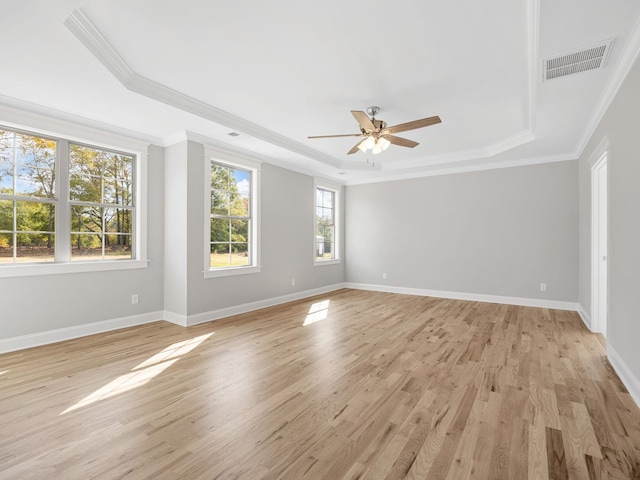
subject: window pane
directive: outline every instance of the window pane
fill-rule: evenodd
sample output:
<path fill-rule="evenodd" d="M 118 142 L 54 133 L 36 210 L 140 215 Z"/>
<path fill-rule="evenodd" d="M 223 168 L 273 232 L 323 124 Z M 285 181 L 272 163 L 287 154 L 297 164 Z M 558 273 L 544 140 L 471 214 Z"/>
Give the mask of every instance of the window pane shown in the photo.
<path fill-rule="evenodd" d="M 89 260 L 102 260 L 102 236 L 99 234 L 71 234 L 71 252 L 72 260 L 88 261 Z"/>
<path fill-rule="evenodd" d="M 323 191 L 323 206 L 326 208 L 333 208 L 333 192 L 327 191 Z"/>
<path fill-rule="evenodd" d="M 70 200 L 98 203 L 101 203 L 102 196 L 101 187 L 101 177 L 73 174 L 70 178 Z"/>
<path fill-rule="evenodd" d="M 69 145 L 70 152 L 69 163 L 70 171 L 72 175 L 88 176 L 91 175 L 99 177 L 103 177 L 103 167 L 104 161 L 103 154 L 107 153 L 100 150 L 74 144 Z"/>
<path fill-rule="evenodd" d="M 230 209 L 231 216 L 249 217 L 250 215 L 249 196 L 245 195 L 233 195 L 231 202 Z"/>
<path fill-rule="evenodd" d="M 55 161 L 56 141 L 39 137 L 24 134 L 16 133 L 15 145 L 16 147 L 16 163 L 24 165 L 28 165 L 34 167 L 47 168 L 51 170 L 55 169 Z"/>
<path fill-rule="evenodd" d="M 229 168 L 214 164 L 212 164 L 211 177 L 211 188 L 215 190 L 229 190 L 230 171 Z"/>
<path fill-rule="evenodd" d="M 102 209 L 98 207 L 93 207 L 71 206 L 71 232 L 102 232 Z"/>
<path fill-rule="evenodd" d="M 325 252 L 325 245 L 324 241 L 322 241 L 317 243 L 316 256 L 316 258 L 324 259 L 325 258 L 331 258 L 330 252 Z"/>
<path fill-rule="evenodd" d="M 248 242 L 249 238 L 249 220 L 231 220 L 231 242 Z"/>
<path fill-rule="evenodd" d="M 128 209 L 119 209 L 105 208 L 104 213 L 106 232 L 111 233 L 119 233 L 132 234 L 132 211 Z"/>
<path fill-rule="evenodd" d="M 316 240 L 316 258 L 334 258 L 333 246 L 334 244 L 334 228 L 335 227 L 331 226 L 322 225 L 318 227 L 318 234 Z"/>
<path fill-rule="evenodd" d="M 212 268 L 219 267 L 230 267 L 231 265 L 230 248 L 229 243 L 211 243 L 210 265 Z"/>
<path fill-rule="evenodd" d="M 17 217 L 16 221 L 17 231 L 30 232 L 48 232 L 53 233 L 55 229 L 55 205 L 35 202 L 16 201 L 16 211 Z"/>
<path fill-rule="evenodd" d="M 0 233 L 0 263 L 13 263 L 13 234 L 9 233 Z"/>
<path fill-rule="evenodd" d="M 105 177 L 103 181 L 104 189 L 104 197 L 103 202 L 108 203 L 124 205 L 129 205 L 132 197 L 131 186 L 131 182 L 128 182 L 122 179 L 116 178 Z"/>
<path fill-rule="evenodd" d="M 231 243 L 231 250 L 232 254 L 231 257 L 231 266 L 245 266 L 249 265 L 248 244 L 246 243 Z"/>
<path fill-rule="evenodd" d="M 319 207 L 318 209 L 317 207 L 317 217 L 318 224 L 329 225 L 333 224 L 333 210 Z"/>
<path fill-rule="evenodd" d="M 106 235 L 105 240 L 105 259 L 109 260 L 126 259 L 132 259 L 131 242 L 131 235 L 112 234 L 110 235 Z"/>
<path fill-rule="evenodd" d="M 15 137 L 13 132 L 2 130 L 0 130 L 0 162 L 13 163 L 13 153 L 14 139 Z"/>
<path fill-rule="evenodd" d="M 249 171 L 238 169 L 232 169 L 232 177 L 230 180 L 232 184 L 230 190 L 235 192 L 241 195 L 249 196 L 250 192 L 250 179 L 251 175 Z"/>
<path fill-rule="evenodd" d="M 16 262 L 24 263 L 31 262 L 52 262 L 54 259 L 54 235 L 48 234 L 18 233 L 16 236 L 17 243 L 16 256 Z"/>
<path fill-rule="evenodd" d="M 55 174 L 53 170 L 42 168 L 37 168 L 21 166 L 16 166 L 16 173 L 17 173 L 15 194 L 20 195 L 25 195 L 41 197 L 54 198 Z"/>
<path fill-rule="evenodd" d="M 4 231 L 13 232 L 14 228 L 13 218 L 14 214 L 13 208 L 15 203 L 11 200 L 0 200 L 0 231 Z"/>
<path fill-rule="evenodd" d="M 0 193 L 13 194 L 13 165 L 10 164 L 0 163 Z"/>
<path fill-rule="evenodd" d="M 212 190 L 211 209 L 211 213 L 217 215 L 229 215 L 229 192 L 217 190 Z"/>
<path fill-rule="evenodd" d="M 105 164 L 104 171 L 105 177 L 111 177 L 123 180 L 130 180 L 132 177 L 132 169 L 133 157 L 109 152 L 103 152 Z"/>
<path fill-rule="evenodd" d="M 230 240 L 230 221 L 225 218 L 212 218 L 210 222 L 210 228 L 211 242 L 224 242 L 228 243 Z"/>
<path fill-rule="evenodd" d="M 32 196 L 38 196 L 39 185 L 35 182 L 30 179 L 26 178 L 21 178 L 17 177 L 15 184 L 15 195 Z"/>
<path fill-rule="evenodd" d="M 210 264 L 211 268 L 220 267 L 250 266 L 252 261 L 249 255 L 250 247 L 251 193 L 252 171 L 218 165 L 212 162 L 211 173 L 211 213 L 212 217 L 210 222 L 211 255 Z"/>

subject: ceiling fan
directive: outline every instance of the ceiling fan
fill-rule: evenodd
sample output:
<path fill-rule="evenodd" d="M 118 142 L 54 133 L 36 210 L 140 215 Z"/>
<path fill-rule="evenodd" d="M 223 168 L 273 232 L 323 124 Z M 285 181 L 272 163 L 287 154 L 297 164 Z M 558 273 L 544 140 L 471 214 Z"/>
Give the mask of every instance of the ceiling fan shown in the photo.
<path fill-rule="evenodd" d="M 395 133 L 421 128 L 436 124 L 441 123 L 439 116 L 435 116 L 387 127 L 387 123 L 381 120 L 377 120 L 375 117 L 380 111 L 379 107 L 375 106 L 371 106 L 367 108 L 367 113 L 360 111 L 350 111 L 360 126 L 361 133 L 355 134 L 330 135 L 320 136 L 309 136 L 308 139 L 347 137 L 365 137 L 349 150 L 347 154 L 351 154 L 355 153 L 359 150 L 365 152 L 370 148 L 373 154 L 377 154 L 387 149 L 390 144 L 411 148 L 420 144 L 411 140 L 393 135 Z"/>

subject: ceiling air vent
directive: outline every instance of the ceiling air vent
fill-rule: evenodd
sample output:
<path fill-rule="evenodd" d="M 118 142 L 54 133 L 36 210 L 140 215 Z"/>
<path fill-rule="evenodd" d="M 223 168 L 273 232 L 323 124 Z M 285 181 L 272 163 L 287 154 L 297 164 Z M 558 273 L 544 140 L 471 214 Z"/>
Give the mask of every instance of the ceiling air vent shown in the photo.
<path fill-rule="evenodd" d="M 613 39 L 607 41 L 591 47 L 585 48 L 566 54 L 543 60 L 543 81 L 563 77 L 590 70 L 602 68 L 605 64 L 609 52 L 613 43 Z"/>

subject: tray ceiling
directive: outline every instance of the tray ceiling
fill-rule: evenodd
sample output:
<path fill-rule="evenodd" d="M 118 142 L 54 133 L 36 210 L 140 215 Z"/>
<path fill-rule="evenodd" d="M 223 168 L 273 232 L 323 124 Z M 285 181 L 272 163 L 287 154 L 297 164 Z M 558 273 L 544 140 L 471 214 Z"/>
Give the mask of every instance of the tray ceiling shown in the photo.
<path fill-rule="evenodd" d="M 640 44 L 638 22 L 640 3 L 616 0 L 615 8 L 597 0 L 553 2 L 549 0 L 510 1 L 406 2 L 396 5 L 376 0 L 364 2 L 230 2 L 125 0 L 97 1 L 50 0 L 17 2 L 0 21 L 4 69 L 0 81 L 0 103 L 75 119 L 164 145 L 189 137 L 237 151 L 247 152 L 275 164 L 352 183 L 576 158 L 637 55 Z M 378 117 L 391 125 L 439 114 L 443 123 L 402 135 L 421 144 L 413 149 L 392 146 L 380 155 L 345 154 L 358 140 L 351 138 L 309 140 L 307 136 L 359 132 L 350 110 L 364 110 L 373 104 L 381 107 Z M 601 68 L 543 82 L 543 60 L 584 49 L 614 39 Z"/>

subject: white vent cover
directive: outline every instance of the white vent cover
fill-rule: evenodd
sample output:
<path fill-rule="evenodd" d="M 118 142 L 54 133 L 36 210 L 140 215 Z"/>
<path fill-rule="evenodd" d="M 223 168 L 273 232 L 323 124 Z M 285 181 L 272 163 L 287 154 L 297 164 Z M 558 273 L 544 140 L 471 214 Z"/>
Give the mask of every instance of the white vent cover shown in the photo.
<path fill-rule="evenodd" d="M 605 64 L 608 55 L 614 40 L 611 39 L 597 45 L 569 53 L 543 60 L 543 81 L 563 77 L 590 70 L 602 68 Z"/>

